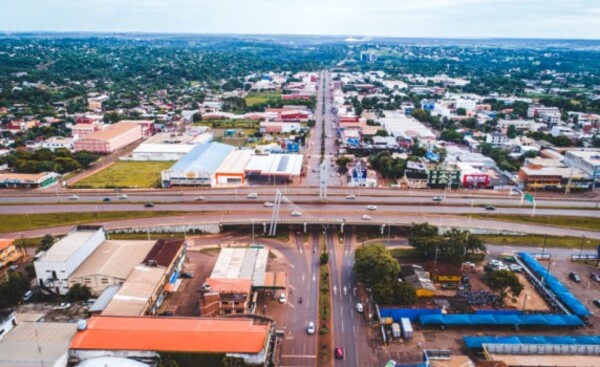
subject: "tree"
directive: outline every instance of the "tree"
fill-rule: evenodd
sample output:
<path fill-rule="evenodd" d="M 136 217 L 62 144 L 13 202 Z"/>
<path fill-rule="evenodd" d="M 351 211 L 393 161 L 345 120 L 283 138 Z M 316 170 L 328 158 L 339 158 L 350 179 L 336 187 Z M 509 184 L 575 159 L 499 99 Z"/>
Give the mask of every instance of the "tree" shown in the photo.
<path fill-rule="evenodd" d="M 5 308 L 13 306 L 17 304 L 21 299 L 28 287 L 28 283 L 19 272 L 14 271 L 10 271 L 6 273 L 6 281 L 1 283 L 0 284 L 0 308 Z"/>
<path fill-rule="evenodd" d="M 91 293 L 90 288 L 85 285 L 82 285 L 79 283 L 74 284 L 69 290 L 66 295 L 67 300 L 72 301 L 83 301 L 87 300 L 91 297 Z"/>
<path fill-rule="evenodd" d="M 52 235 L 48 234 L 46 234 L 41 240 L 40 244 L 36 252 L 46 251 L 54 244 L 56 240 L 55 239 Z"/>
<path fill-rule="evenodd" d="M 327 264 L 328 262 L 328 254 L 327 252 L 323 252 L 320 256 L 320 264 L 323 265 Z"/>
<path fill-rule="evenodd" d="M 514 124 L 512 124 L 508 126 L 507 131 L 507 137 L 512 139 L 516 138 L 517 134 L 517 132 L 516 128 Z"/>
<path fill-rule="evenodd" d="M 415 291 L 414 287 L 407 283 L 398 281 L 394 283 L 393 292 L 394 290 L 394 304 L 399 305 L 411 305 L 416 303 L 418 299 L 417 298 L 416 289 Z"/>
<path fill-rule="evenodd" d="M 81 151 L 74 153 L 73 157 L 83 168 L 87 168 L 94 162 L 98 159 L 98 155 L 95 154 L 91 152 L 87 151 L 83 150 L 85 151 Z"/>
<path fill-rule="evenodd" d="M 380 243 L 375 245 L 363 246 L 356 250 L 355 259 L 355 263 L 353 269 L 358 279 L 372 286 L 378 283 L 386 283 L 391 284 L 392 281 L 397 281 L 397 277 L 400 269 L 399 265 L 386 248 Z"/>
<path fill-rule="evenodd" d="M 338 167 L 338 171 L 342 174 L 344 174 L 348 172 L 347 164 L 351 161 L 351 159 L 347 157 L 342 156 L 338 158 L 337 157 L 336 164 Z"/>
<path fill-rule="evenodd" d="M 195 112 L 192 117 L 193 122 L 196 123 L 201 121 L 202 120 L 202 116 L 200 112 Z"/>
<path fill-rule="evenodd" d="M 497 271 L 493 271 L 486 276 L 486 281 L 491 290 L 497 292 L 502 299 L 509 295 L 513 303 L 515 303 L 517 298 L 520 294 L 524 288 L 516 274 L 508 270 L 499 270 Z"/>
<path fill-rule="evenodd" d="M 466 109 L 464 108 L 457 108 L 456 110 L 456 114 L 459 116 L 466 116 Z"/>
<path fill-rule="evenodd" d="M 385 137 L 389 136 L 389 134 L 387 130 L 385 129 L 380 129 L 376 131 L 375 136 L 378 136 Z"/>
<path fill-rule="evenodd" d="M 463 262 L 467 254 L 486 250 L 483 242 L 479 237 L 472 235 L 467 231 L 463 231 L 456 229 L 452 229 L 442 234 L 438 234 L 438 227 L 426 223 L 420 224 L 413 224 L 409 230 L 409 243 L 422 258 L 432 260 L 437 258 L 439 261 L 459 264 Z"/>

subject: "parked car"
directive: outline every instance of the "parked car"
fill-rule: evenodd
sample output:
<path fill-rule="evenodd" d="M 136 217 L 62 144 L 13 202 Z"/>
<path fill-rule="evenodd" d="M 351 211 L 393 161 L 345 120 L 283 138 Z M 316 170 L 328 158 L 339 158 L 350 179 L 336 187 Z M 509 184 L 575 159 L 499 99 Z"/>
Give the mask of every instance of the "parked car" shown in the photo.
<path fill-rule="evenodd" d="M 344 359 L 344 349 L 341 347 L 336 347 L 334 350 L 334 357 L 337 359 Z"/>
<path fill-rule="evenodd" d="M 292 216 L 293 216 L 297 217 L 302 215 L 302 213 L 298 211 L 293 211 L 289 214 Z"/>
<path fill-rule="evenodd" d="M 33 296 L 33 292 L 30 290 L 26 292 L 25 293 L 22 298 L 23 301 L 26 302 L 30 300 Z"/>
<path fill-rule="evenodd" d="M 600 299 L 597 299 L 593 301 L 593 303 L 595 306 L 600 308 Z"/>
<path fill-rule="evenodd" d="M 278 299 L 280 303 L 286 303 L 286 296 L 285 292 L 281 292 Z"/>
<path fill-rule="evenodd" d="M 71 304 L 69 303 L 62 303 L 58 306 L 53 307 L 54 310 L 63 310 L 67 309 L 71 307 Z"/>
<path fill-rule="evenodd" d="M 111 198 L 109 197 L 105 197 L 103 200 L 103 202 L 111 202 Z"/>
<path fill-rule="evenodd" d="M 522 272 L 522 267 L 520 265 L 516 264 L 510 264 L 509 267 L 510 270 L 514 272 Z"/>
<path fill-rule="evenodd" d="M 181 273 L 181 278 L 186 278 L 188 279 L 193 278 L 194 274 L 190 272 L 183 272 L 185 273 Z"/>
<path fill-rule="evenodd" d="M 315 323 L 311 321 L 311 322 L 308 323 L 307 328 L 307 333 L 311 335 L 315 333 Z"/>
<path fill-rule="evenodd" d="M 446 282 L 444 283 L 442 283 L 441 286 L 442 289 L 453 289 L 458 287 L 458 283 Z"/>
<path fill-rule="evenodd" d="M 144 207 L 149 208 L 153 208 L 154 206 L 154 204 L 150 202 L 147 203 L 146 204 L 145 202 Z"/>
<path fill-rule="evenodd" d="M 356 199 L 356 196 L 352 194 L 350 194 L 346 196 L 346 200 L 347 199 L 351 200 Z"/>
<path fill-rule="evenodd" d="M 258 194 L 256 193 L 249 193 L 248 195 L 247 193 L 247 198 L 252 199 L 258 198 Z"/>
<path fill-rule="evenodd" d="M 373 211 L 377 210 L 377 206 L 373 205 L 369 205 L 365 208 L 368 210 Z"/>
<path fill-rule="evenodd" d="M 79 198 L 79 196 L 77 195 L 71 195 L 67 198 L 70 200 L 78 200 Z"/>
<path fill-rule="evenodd" d="M 485 209 L 489 211 L 492 211 L 497 209 L 494 206 L 490 205 L 485 205 Z"/>
<path fill-rule="evenodd" d="M 356 311 L 360 313 L 362 313 L 364 310 L 362 303 L 358 302 L 360 303 L 357 303 L 355 307 L 356 307 Z"/>
<path fill-rule="evenodd" d="M 600 272 L 597 272 L 593 271 L 592 273 L 591 271 L 590 278 L 593 280 L 597 282 L 600 282 Z"/>
<path fill-rule="evenodd" d="M 569 279 L 577 283 L 581 282 L 581 278 L 580 277 L 577 273 L 573 272 L 572 272 L 568 274 L 569 278 Z"/>
<path fill-rule="evenodd" d="M 11 265 L 8 267 L 8 271 L 15 271 L 17 270 L 19 266 L 17 265 Z"/>
<path fill-rule="evenodd" d="M 436 202 L 441 202 L 443 199 L 443 197 L 439 196 L 435 196 L 431 199 Z"/>

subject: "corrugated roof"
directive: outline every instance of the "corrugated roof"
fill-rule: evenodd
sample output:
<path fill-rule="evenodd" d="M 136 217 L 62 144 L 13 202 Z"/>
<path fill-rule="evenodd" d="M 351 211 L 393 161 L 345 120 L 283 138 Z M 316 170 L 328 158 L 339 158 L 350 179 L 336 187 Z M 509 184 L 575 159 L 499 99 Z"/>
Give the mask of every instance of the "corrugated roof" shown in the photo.
<path fill-rule="evenodd" d="M 168 267 L 174 260 L 183 245 L 184 241 L 183 239 L 158 239 L 154 245 L 142 262 L 147 265 L 156 265 L 164 267 Z"/>
<path fill-rule="evenodd" d="M 121 287 L 121 285 L 113 285 L 106 288 L 89 309 L 88 311 L 91 313 L 101 312 L 105 310 L 105 309 L 112 300 L 115 295 L 117 294 Z"/>
<path fill-rule="evenodd" d="M 133 268 L 140 263 L 148 254 L 155 242 L 153 241 L 112 241 L 108 240 L 103 242 L 70 276 L 70 278 L 84 277 L 92 275 L 102 275 L 117 278 L 126 279 Z"/>
<path fill-rule="evenodd" d="M 182 318 L 174 317 L 167 318 L 159 317 L 111 317 L 99 316 L 90 318 L 86 330 L 77 333 L 71 344 L 71 350 L 120 350 L 199 353 L 258 353 L 262 351 L 267 341 L 270 326 L 266 324 L 258 325 L 247 319 Z"/>
<path fill-rule="evenodd" d="M 133 270 L 125 282 L 117 293 L 101 314 L 113 316 L 117 315 L 122 316 L 141 316 L 146 310 L 150 299 L 165 276 L 165 268 L 161 267 L 151 267 L 143 265 L 138 265 Z"/>
<path fill-rule="evenodd" d="M 206 284 L 210 285 L 212 291 L 220 293 L 250 293 L 251 289 L 251 281 L 248 279 L 221 279 L 209 278 L 206 280 Z"/>
<path fill-rule="evenodd" d="M 298 154 L 273 154 L 269 155 L 253 155 L 246 166 L 246 172 L 259 173 L 263 175 L 278 175 L 295 176 L 300 175 L 302 164 L 302 155 Z"/>
<path fill-rule="evenodd" d="M 85 229 L 80 228 L 73 231 L 53 245 L 39 261 L 46 262 L 64 262 L 72 256 L 74 252 L 78 250 L 80 246 L 89 241 L 99 230 L 104 230 L 100 227 L 97 228 Z"/>
<path fill-rule="evenodd" d="M 10 246 L 14 241 L 14 239 L 0 239 L 0 250 L 2 250 Z"/>
<path fill-rule="evenodd" d="M 221 251 L 211 274 L 210 278 L 221 279 L 246 279 L 251 280 L 253 286 L 263 286 L 265 279 L 265 273 L 268 257 L 268 250 L 264 248 L 223 248 Z"/>
<path fill-rule="evenodd" d="M 177 171 L 184 172 L 197 172 L 207 174 L 213 174 L 226 157 L 235 147 L 216 142 L 212 142 L 210 143 L 201 145 L 196 147 L 183 157 L 174 165 L 168 171 L 177 172 Z"/>
<path fill-rule="evenodd" d="M 109 141 L 123 134 L 136 129 L 140 130 L 140 137 L 142 132 L 142 126 L 136 123 L 121 122 L 114 124 L 107 127 L 105 129 L 94 132 L 81 139 L 97 139 L 102 140 Z"/>
<path fill-rule="evenodd" d="M 220 165 L 216 171 L 219 173 L 238 173 L 243 174 L 246 166 L 251 157 L 253 150 L 232 150 L 227 156 Z"/>

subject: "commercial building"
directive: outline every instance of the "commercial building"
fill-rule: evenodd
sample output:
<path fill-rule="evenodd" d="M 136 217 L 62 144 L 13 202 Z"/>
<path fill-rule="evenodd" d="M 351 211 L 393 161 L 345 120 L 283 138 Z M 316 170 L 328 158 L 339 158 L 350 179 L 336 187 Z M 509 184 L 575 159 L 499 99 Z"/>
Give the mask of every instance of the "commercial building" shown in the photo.
<path fill-rule="evenodd" d="M 0 268 L 5 267 L 11 263 L 15 262 L 22 258 L 26 256 L 25 250 L 17 247 L 14 239 L 0 239 Z"/>
<path fill-rule="evenodd" d="M 430 278 L 427 273 L 422 266 L 411 264 L 413 265 L 401 265 L 401 269 L 402 277 L 405 282 L 409 284 L 415 289 L 417 297 L 431 297 L 435 295 L 435 288 Z"/>
<path fill-rule="evenodd" d="M 202 186 L 213 186 L 217 183 L 215 174 L 218 168 L 229 154 L 235 148 L 221 143 L 213 142 L 195 147 L 175 164 L 170 169 L 166 170 L 161 173 L 162 181 L 162 186 L 166 188 L 173 186 L 183 185 Z"/>
<path fill-rule="evenodd" d="M 69 288 L 78 283 L 87 286 L 94 296 L 98 296 L 109 286 L 123 284 L 135 266 L 141 263 L 154 245 L 156 241 L 116 241 L 106 240 L 68 277 Z"/>
<path fill-rule="evenodd" d="M 75 151 L 81 151 L 85 150 L 101 154 L 109 154 L 135 142 L 141 140 L 143 136 L 142 125 L 130 122 L 120 122 L 109 126 L 102 130 L 93 132 L 86 136 L 77 140 L 74 145 Z"/>
<path fill-rule="evenodd" d="M 251 307 L 252 293 L 251 289 L 252 281 L 248 279 L 230 279 L 208 278 L 203 286 L 202 295 L 199 302 L 200 312 L 201 316 L 215 316 L 237 314 L 245 314 L 251 312 Z"/>
<path fill-rule="evenodd" d="M 299 133 L 301 129 L 301 124 L 297 122 L 273 121 L 265 121 L 260 123 L 260 132 L 267 133 L 284 133 L 288 134 L 294 131 Z"/>
<path fill-rule="evenodd" d="M 247 177 L 258 176 L 273 178 L 280 178 L 291 179 L 300 175 L 302 167 L 302 160 L 303 156 L 300 154 L 272 154 L 268 155 L 253 155 L 250 159 L 245 169 Z"/>
<path fill-rule="evenodd" d="M 34 262 L 34 266 L 37 280 L 41 287 L 57 294 L 64 295 L 68 292 L 69 288 L 68 278 L 105 240 L 105 233 L 103 227 L 99 226 L 88 226 L 80 225 L 67 234 L 66 236 L 54 244 L 44 255 Z"/>
<path fill-rule="evenodd" d="M 77 123 L 71 127 L 71 133 L 74 138 L 79 139 L 83 138 L 95 132 L 102 131 L 103 125 L 99 123 L 94 122 L 92 123 Z"/>
<path fill-rule="evenodd" d="M 483 172 L 467 163 L 458 163 L 456 164 L 460 171 L 460 181 L 463 187 L 478 188 L 484 188 L 488 186 L 490 182 L 489 174 Z"/>
<path fill-rule="evenodd" d="M 224 357 L 242 358 L 246 365 L 266 366 L 270 362 L 274 339 L 274 332 L 272 323 L 257 323 L 249 319 L 230 319 L 163 317 L 117 317 L 95 316 L 88 321 L 85 329 L 77 332 L 70 346 L 69 359 L 73 364 L 90 359 L 109 356 L 136 360 L 154 365 L 160 360 L 162 354 L 168 354 L 172 356 L 184 355 L 187 361 L 195 361 L 197 365 L 210 365 L 205 358 L 216 355 L 220 355 L 219 361 Z"/>
<path fill-rule="evenodd" d="M 486 139 L 486 143 L 496 146 L 506 145 L 509 141 L 509 139 L 506 135 L 499 133 L 490 133 L 492 134 L 487 134 Z"/>
<path fill-rule="evenodd" d="M 600 186 L 600 151 L 567 151 L 564 157 L 564 161 L 567 166 L 580 169 L 586 173 L 591 176 L 595 183 L 596 187 Z"/>
<path fill-rule="evenodd" d="M 379 119 L 382 125 L 391 135 L 396 137 L 401 136 L 408 136 L 412 138 L 419 138 L 422 142 L 431 141 L 435 141 L 436 137 L 434 133 L 428 128 L 417 120 L 400 112 L 396 111 L 384 110 L 385 117 Z"/>
<path fill-rule="evenodd" d="M 33 322 L 22 322 L 9 332 L 4 337 L 0 342 L 0 367 L 37 367 L 41 366 L 50 367 L 66 367 L 68 362 L 68 349 L 77 329 L 77 323 Z"/>
<path fill-rule="evenodd" d="M 22 173 L 0 173 L 0 189 L 4 188 L 13 189 L 23 189 L 44 188 L 55 183 L 59 177 L 58 173 L 50 172 L 45 172 L 43 173 L 30 174 Z"/>
<path fill-rule="evenodd" d="M 114 316 L 140 316 L 148 314 L 155 315 L 162 304 L 167 294 L 175 289 L 186 254 L 184 241 L 180 239 L 160 239 L 154 245 L 141 264 L 135 266 L 117 293 L 103 311 L 101 315 Z"/>
<path fill-rule="evenodd" d="M 539 167 L 531 166 L 529 167 L 521 167 L 518 173 L 519 180 L 524 189 L 555 189 L 560 187 L 562 179 L 562 176 L 555 167 Z"/>
<path fill-rule="evenodd" d="M 232 150 L 219 166 L 215 173 L 215 186 L 240 185 L 245 184 L 245 169 L 252 156 L 253 152 L 252 150 Z"/>
<path fill-rule="evenodd" d="M 54 151 L 61 148 L 66 149 L 70 151 L 74 151 L 74 139 L 66 137 L 52 137 L 47 139 L 42 142 L 41 147 Z"/>

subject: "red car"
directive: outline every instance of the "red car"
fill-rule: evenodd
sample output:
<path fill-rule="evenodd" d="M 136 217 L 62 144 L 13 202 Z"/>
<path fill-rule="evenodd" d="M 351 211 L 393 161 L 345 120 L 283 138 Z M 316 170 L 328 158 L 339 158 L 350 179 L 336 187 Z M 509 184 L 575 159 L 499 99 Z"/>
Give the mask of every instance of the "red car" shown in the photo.
<path fill-rule="evenodd" d="M 334 349 L 334 357 L 337 359 L 344 359 L 344 349 L 340 347 L 338 347 Z"/>

